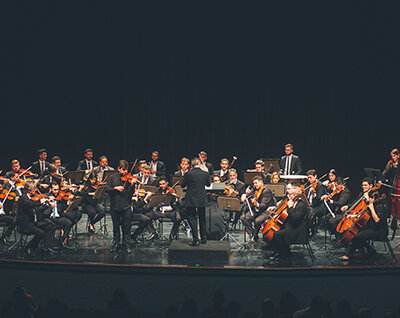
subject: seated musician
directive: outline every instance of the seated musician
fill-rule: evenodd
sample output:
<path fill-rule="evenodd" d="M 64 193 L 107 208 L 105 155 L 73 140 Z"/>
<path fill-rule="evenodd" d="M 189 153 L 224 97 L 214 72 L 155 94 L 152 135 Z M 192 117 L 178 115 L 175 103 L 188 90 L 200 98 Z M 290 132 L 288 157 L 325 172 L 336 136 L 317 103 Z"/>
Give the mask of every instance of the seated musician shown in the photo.
<path fill-rule="evenodd" d="M 10 172 L 12 171 L 19 175 L 21 172 L 20 162 L 17 160 L 15 159 L 11 161 L 11 168 Z"/>
<path fill-rule="evenodd" d="M 7 240 L 15 227 L 16 223 L 15 213 L 12 213 L 12 209 L 10 212 L 6 212 L 1 202 L 0 203 L 0 222 L 6 224 L 6 228 L 4 229 L 0 239 L 0 244 L 7 244 L 8 242 Z M 1 181 L 0 186 L 0 192 L 5 195 L 9 192 L 5 189 L 3 189 L 3 184 Z M 4 199 L 0 200 L 3 201 Z M 5 192 L 2 191 L 5 190 Z"/>
<path fill-rule="evenodd" d="M 240 217 L 240 218 L 248 233 L 251 238 L 251 241 L 258 241 L 258 233 L 260 229 L 262 223 L 268 218 L 269 214 L 273 209 L 276 205 L 276 201 L 273 196 L 272 192 L 263 182 L 263 178 L 260 176 L 254 176 L 253 179 L 253 188 L 250 190 L 246 190 L 246 193 L 242 195 L 241 200 L 243 202 L 247 200 L 247 205 L 248 211 Z M 249 197 L 252 200 L 248 200 Z"/>
<path fill-rule="evenodd" d="M 44 191 L 49 189 L 51 183 L 54 181 L 58 183 L 60 186 L 62 179 L 62 175 L 59 175 L 57 172 L 57 168 L 54 164 L 50 164 L 48 167 L 48 174 L 45 174 L 39 181 L 39 187 L 40 191 Z"/>
<path fill-rule="evenodd" d="M 151 175 L 154 177 L 165 177 L 166 175 L 166 168 L 165 163 L 159 160 L 159 152 L 157 151 L 153 151 L 151 157 L 152 158 L 151 161 L 147 164 L 150 166 L 151 170 Z"/>
<path fill-rule="evenodd" d="M 244 183 L 238 179 L 237 169 L 231 168 L 228 173 L 229 178 L 225 183 L 228 188 L 232 187 L 234 191 L 227 195 L 234 196 L 238 196 L 236 197 L 241 198 L 244 193 L 245 193 L 246 187 Z M 241 215 L 241 211 L 237 212 L 231 212 L 230 219 L 231 220 L 232 220 L 232 227 L 235 228 L 239 220 Z"/>
<path fill-rule="evenodd" d="M 297 175 L 301 174 L 302 170 L 302 167 L 301 162 L 299 157 L 293 154 L 293 152 L 294 148 L 292 144 L 286 144 L 285 147 L 285 155 L 281 157 L 279 163 L 282 174 L 287 175 Z"/>
<path fill-rule="evenodd" d="M 152 174 L 151 176 L 151 169 L 149 165 L 145 164 L 141 166 L 141 176 L 139 176 L 138 181 L 141 185 L 156 185 L 157 181 L 156 176 L 155 178 Z"/>
<path fill-rule="evenodd" d="M 66 217 L 65 212 L 67 208 L 67 201 L 61 198 L 60 197 L 60 186 L 57 182 L 53 181 L 50 186 L 48 196 L 52 199 L 48 202 L 48 206 L 42 213 L 42 217 L 49 218 L 52 222 L 56 224 L 58 228 L 62 229 L 61 242 L 62 247 L 67 247 L 67 242 L 71 229 L 73 225 L 72 221 Z"/>
<path fill-rule="evenodd" d="M 151 218 L 146 214 L 152 211 L 148 205 L 150 198 L 153 193 L 149 192 L 141 191 L 136 189 L 132 197 L 132 216 L 131 220 L 140 222 L 137 228 L 131 236 L 132 241 L 137 244 L 139 235 L 140 236 L 144 229 L 147 229 L 150 235 L 147 240 L 151 241 L 158 238 L 158 234 L 155 229 Z"/>
<path fill-rule="evenodd" d="M 35 201 L 32 199 L 35 195 L 35 183 L 32 181 L 27 181 L 24 186 L 24 190 L 22 195 L 20 198 L 18 206 L 17 220 L 18 230 L 27 234 L 33 234 L 34 236 L 27 245 L 25 251 L 28 256 L 35 256 L 37 247 L 42 239 L 44 240 L 43 251 L 51 253 L 56 252 L 49 247 L 49 243 L 54 236 L 54 233 L 57 225 L 48 218 L 41 219 L 38 215 L 40 215 L 42 211 L 48 207 L 46 204 L 47 200 L 46 199 L 42 199 Z"/>
<path fill-rule="evenodd" d="M 32 167 L 31 171 L 37 175 L 40 179 L 46 172 L 46 170 L 50 162 L 46 161 L 47 157 L 47 150 L 45 149 L 39 149 L 37 153 L 38 153 L 38 160 L 32 163 Z"/>
<path fill-rule="evenodd" d="M 85 185 L 80 185 L 78 189 L 73 186 L 68 185 L 66 181 L 62 179 L 59 185 L 60 193 L 63 197 L 64 203 L 67 207 L 63 214 L 63 216 L 67 217 L 71 221 L 73 226 L 79 222 L 82 217 L 82 213 L 77 206 L 71 206 L 75 200 L 81 196 L 81 192 L 84 186 Z M 52 182 L 58 183 L 56 179 Z"/>
<path fill-rule="evenodd" d="M 247 172 L 256 172 L 261 173 L 262 179 L 263 177 L 263 182 L 265 183 L 269 182 L 269 177 L 268 179 L 267 174 L 265 171 L 265 165 L 263 160 L 259 159 L 255 161 L 255 168 L 253 169 L 248 169 Z"/>
<path fill-rule="evenodd" d="M 181 221 L 181 217 L 178 208 L 178 198 L 175 194 L 175 190 L 168 186 L 168 182 L 165 177 L 161 177 L 158 182 L 159 182 L 159 186 L 155 193 L 158 194 L 167 194 L 172 197 L 171 204 L 167 206 L 163 205 L 158 207 L 153 211 L 146 214 L 148 216 L 153 220 L 160 218 L 169 218 L 173 220 L 173 225 L 169 237 L 171 241 L 178 238 L 179 225 Z"/>
<path fill-rule="evenodd" d="M 181 160 L 180 165 L 180 169 L 177 171 L 175 171 L 174 176 L 184 176 L 189 170 L 190 164 L 190 160 L 188 158 L 184 157 Z"/>
<path fill-rule="evenodd" d="M 271 172 L 270 181 L 272 184 L 276 184 L 280 183 L 281 179 L 280 181 L 280 176 L 278 172 L 273 172 L 272 174 Z"/>
<path fill-rule="evenodd" d="M 99 165 L 94 168 L 93 167 L 93 172 L 96 177 L 98 182 L 103 182 L 104 180 L 104 172 L 107 171 L 112 171 L 116 170 L 112 167 L 108 165 L 108 158 L 105 156 L 101 156 L 99 159 Z"/>
<path fill-rule="evenodd" d="M 340 221 L 342 219 L 343 213 L 341 209 L 344 206 L 350 203 L 351 196 L 351 192 L 344 182 L 342 177 L 336 177 L 333 186 L 336 190 L 328 194 L 323 195 L 320 199 L 326 201 L 329 208 L 328 210 L 329 212 L 323 218 L 323 222 L 327 227 L 329 229 L 330 233 L 335 234 L 337 225 Z"/>
<path fill-rule="evenodd" d="M 104 208 L 99 199 L 95 199 L 93 198 L 95 194 L 98 185 L 98 181 L 96 175 L 92 172 L 89 176 L 83 188 L 81 188 L 79 195 L 83 197 L 81 205 L 82 205 L 83 212 L 87 213 L 89 220 L 88 228 L 88 232 L 93 233 L 95 232 L 95 224 L 101 220 L 105 216 L 105 212 Z"/>
<path fill-rule="evenodd" d="M 373 260 L 376 254 L 375 250 L 369 243 L 370 240 L 383 240 L 387 237 L 388 233 L 388 225 L 387 223 L 388 211 L 382 201 L 380 200 L 378 192 L 370 192 L 365 195 L 366 201 L 367 199 L 368 211 L 370 217 L 368 221 L 354 236 L 351 240 L 349 250 L 347 254 L 342 257 L 343 260 L 348 260 L 354 257 L 355 251 L 359 249 L 365 248 L 366 250 L 368 259 Z"/>
<path fill-rule="evenodd" d="M 229 164 L 230 164 L 228 159 L 224 158 L 222 160 L 221 158 L 220 165 L 221 169 L 217 170 L 214 171 L 214 173 L 218 174 L 221 179 L 222 182 L 225 182 L 228 178 L 228 172 Z"/>
<path fill-rule="evenodd" d="M 94 160 L 93 159 L 93 150 L 88 148 L 84 152 L 84 159 L 79 162 L 76 170 L 79 171 L 85 171 L 85 175 L 91 172 L 98 164 L 99 163 Z"/>
<path fill-rule="evenodd" d="M 310 206 L 310 214 L 309 216 L 311 220 L 315 220 L 317 218 L 321 218 L 326 212 L 326 208 L 321 198 L 325 193 L 325 188 L 321 182 L 318 179 L 317 173 L 315 169 L 307 170 L 306 176 L 307 175 L 308 182 L 306 185 L 305 197 L 307 198 L 308 203 Z"/>
<path fill-rule="evenodd" d="M 140 160 L 137 164 L 137 173 L 133 175 L 135 176 L 139 179 L 141 179 L 143 175 L 142 168 L 143 170 L 143 167 L 147 165 L 147 164 L 145 160 Z"/>
<path fill-rule="evenodd" d="M 199 155 L 199 158 L 201 162 L 201 164 L 200 168 L 205 171 L 207 171 L 210 175 L 210 176 L 212 175 L 214 171 L 214 167 L 212 163 L 208 162 L 207 161 L 207 154 L 205 151 L 201 151 Z"/>
<path fill-rule="evenodd" d="M 271 245 L 276 254 L 272 256 L 272 260 L 281 263 L 291 263 L 291 259 L 290 244 L 298 241 L 302 241 L 306 239 L 308 232 L 306 222 L 307 210 L 307 206 L 300 198 L 302 191 L 300 187 L 294 186 L 291 186 L 287 192 L 288 202 L 287 201 L 288 206 L 287 210 L 288 216 L 280 230 L 276 231 L 273 236 L 271 241 Z"/>
<path fill-rule="evenodd" d="M 334 189 L 337 176 L 338 177 L 337 173 L 335 169 L 331 169 L 328 174 L 328 180 L 325 180 L 323 183 L 323 184 L 327 189 L 328 192 L 332 192 Z"/>
<path fill-rule="evenodd" d="M 63 176 L 66 172 L 66 168 L 61 165 L 61 158 L 58 156 L 53 156 L 52 159 L 52 164 L 56 167 L 56 171 L 59 176 Z"/>
<path fill-rule="evenodd" d="M 22 195 L 23 183 L 18 177 L 17 173 L 13 171 L 10 171 L 6 173 L 6 178 L 9 180 L 3 186 L 4 191 L 5 189 L 5 194 L 9 193 L 9 194 L 5 200 L 3 208 L 5 212 L 9 215 L 13 215 L 15 214 L 15 210 L 17 206 L 16 202 L 18 202 L 19 197 Z"/>

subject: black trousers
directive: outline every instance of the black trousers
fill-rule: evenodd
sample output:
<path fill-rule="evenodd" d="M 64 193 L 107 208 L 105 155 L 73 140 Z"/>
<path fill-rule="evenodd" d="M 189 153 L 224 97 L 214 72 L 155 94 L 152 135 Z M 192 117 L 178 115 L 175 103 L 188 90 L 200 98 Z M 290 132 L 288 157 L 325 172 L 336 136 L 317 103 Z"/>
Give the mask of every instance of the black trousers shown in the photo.
<path fill-rule="evenodd" d="M 63 230 L 63 234 L 62 239 L 68 238 L 68 236 L 70 232 L 73 225 L 72 221 L 65 217 L 60 217 L 56 218 L 51 218 L 51 221 L 55 223 L 57 226 L 57 227 L 62 229 Z"/>
<path fill-rule="evenodd" d="M 123 210 L 111 210 L 111 216 L 113 224 L 113 244 L 115 245 L 121 243 L 121 229 L 122 231 L 122 244 L 125 248 L 129 246 L 130 231 L 131 226 L 130 222 L 131 222 L 132 213 L 130 208 Z"/>
<path fill-rule="evenodd" d="M 72 223 L 74 225 L 80 220 L 82 216 L 82 212 L 77 208 L 71 208 L 73 209 L 69 209 L 63 216 L 68 218 Z"/>
<path fill-rule="evenodd" d="M 149 217 L 143 214 L 139 213 L 134 213 L 133 212 L 131 221 L 138 221 L 140 222 L 138 226 L 132 235 L 133 240 L 134 239 L 137 239 L 142 232 L 143 232 L 145 228 L 150 226 L 150 233 L 154 233 L 155 231 L 154 227 L 149 225 L 152 223 L 152 219 Z"/>
<path fill-rule="evenodd" d="M 84 212 L 86 212 L 89 218 L 91 225 L 93 225 L 93 226 L 105 216 L 105 211 L 103 206 L 99 203 L 95 204 L 89 204 L 84 206 L 83 208 Z"/>
<path fill-rule="evenodd" d="M 248 213 L 243 214 L 240 218 L 247 231 L 249 235 L 249 236 L 254 237 L 258 236 L 258 233 L 263 222 L 267 219 L 269 215 L 267 212 L 257 213 L 252 214 L 251 212 L 246 212 Z"/>
<path fill-rule="evenodd" d="M 181 223 L 181 217 L 179 212 L 175 210 L 162 212 L 163 211 L 156 210 L 158 211 L 151 211 L 146 213 L 146 216 L 150 217 L 151 220 L 155 220 L 161 218 L 168 218 L 172 219 L 174 223 L 172 228 L 171 230 L 171 234 L 175 234 L 178 232 L 180 221 Z"/>
<path fill-rule="evenodd" d="M 10 236 L 12 232 L 16 225 L 16 219 L 14 216 L 6 215 L 8 214 L 4 214 L 0 215 L 0 222 L 5 223 L 6 225 L 6 227 L 2 234 L 1 238 L 6 238 Z"/>
<path fill-rule="evenodd" d="M 200 230 L 200 236 L 202 240 L 203 240 L 207 239 L 206 234 L 206 224 L 205 211 L 205 207 L 187 207 L 186 215 L 187 217 L 188 222 L 192 232 L 193 240 L 193 241 L 197 241 L 199 240 L 197 226 L 198 226 L 197 215 L 198 215 Z"/>
<path fill-rule="evenodd" d="M 271 245 L 274 251 L 278 253 L 280 258 L 288 258 L 291 256 L 290 247 L 287 237 L 287 230 L 283 229 L 274 233 L 274 235 L 271 241 Z"/>
<path fill-rule="evenodd" d="M 34 236 L 28 244 L 27 247 L 32 248 L 36 248 L 41 240 L 44 238 L 45 240 L 45 244 L 50 241 L 53 236 L 54 238 L 54 234 L 56 227 L 57 229 L 57 225 L 49 219 L 44 219 L 40 221 L 35 223 L 28 223 L 24 230 L 24 233 L 29 234 L 33 234 Z"/>

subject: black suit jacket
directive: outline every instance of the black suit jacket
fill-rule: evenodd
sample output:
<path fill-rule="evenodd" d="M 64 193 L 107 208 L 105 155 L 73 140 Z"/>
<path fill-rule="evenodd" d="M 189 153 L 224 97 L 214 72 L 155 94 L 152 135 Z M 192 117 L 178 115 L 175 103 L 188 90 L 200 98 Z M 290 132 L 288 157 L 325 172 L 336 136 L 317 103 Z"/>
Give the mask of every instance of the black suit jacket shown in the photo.
<path fill-rule="evenodd" d="M 237 180 L 236 184 L 230 184 L 230 180 L 227 180 L 225 183 L 225 184 L 230 185 L 232 185 L 237 192 L 239 193 L 238 196 L 240 196 L 245 193 L 246 187 L 245 183 L 239 180 Z"/>
<path fill-rule="evenodd" d="M 185 175 L 182 174 L 182 170 L 181 169 L 179 170 L 174 172 L 174 176 L 178 176 L 181 177 Z"/>
<path fill-rule="evenodd" d="M 321 198 L 325 193 L 325 189 L 324 185 L 320 182 L 319 181 L 315 189 L 316 192 L 315 195 L 312 200 L 311 206 L 314 207 L 320 206 L 322 203 Z M 308 200 L 312 187 L 311 187 L 307 189 L 305 194 Z"/>
<path fill-rule="evenodd" d="M 48 167 L 50 163 L 46 161 L 44 162 L 45 164 L 45 169 L 43 173 L 41 173 L 40 169 L 39 160 L 34 162 L 33 161 L 31 171 L 39 176 L 39 178 L 43 176 L 46 172 L 46 170 Z"/>
<path fill-rule="evenodd" d="M 17 219 L 17 224 L 19 225 L 19 229 L 23 231 L 25 230 L 28 223 L 34 223 L 35 219 L 35 213 L 37 213 L 42 210 L 46 208 L 46 206 L 41 204 L 40 201 L 34 201 L 28 198 L 27 194 L 23 194 L 20 198 L 18 202 Z"/>
<path fill-rule="evenodd" d="M 204 186 L 210 186 L 210 174 L 196 167 L 186 173 L 183 180 L 182 184 L 182 188 L 187 187 L 185 199 L 185 203 L 187 207 L 205 207 L 207 202 L 207 194 Z"/>
<path fill-rule="evenodd" d="M 268 207 L 276 205 L 276 201 L 270 188 L 268 188 L 265 184 L 264 187 L 258 200 L 259 205 L 256 209 L 256 213 L 261 213 L 266 211 Z M 254 187 L 247 195 L 247 197 L 253 196 L 255 199 L 255 195 L 257 190 Z"/>
<path fill-rule="evenodd" d="M 128 182 L 122 181 L 120 173 L 115 173 L 109 177 L 107 181 L 106 192 L 110 194 L 111 199 L 110 208 L 112 211 L 119 210 L 117 211 L 125 210 L 130 208 L 132 202 L 131 198 L 134 191 L 134 187 Z M 124 191 L 120 192 L 113 187 L 119 186 L 123 186 L 125 183 L 125 187 Z"/>
<path fill-rule="evenodd" d="M 226 170 L 224 174 L 221 177 L 221 169 L 217 170 L 216 170 L 212 173 L 219 176 L 220 176 L 222 182 L 226 181 L 227 180 L 229 176 L 228 175 L 228 170 Z"/>
<path fill-rule="evenodd" d="M 79 162 L 76 170 L 79 171 L 83 171 L 88 170 L 87 164 L 86 163 L 86 159 L 84 159 Z M 98 162 L 97 162 L 94 160 L 92 160 L 93 167 L 94 169 L 97 165 L 98 167 Z"/>
<path fill-rule="evenodd" d="M 306 203 L 299 199 L 295 206 L 287 209 L 288 216 L 284 224 L 284 233 L 285 240 L 287 244 L 292 243 L 298 242 L 300 243 L 305 241 L 307 237 L 307 228 L 306 219 L 308 211 Z"/>
<path fill-rule="evenodd" d="M 290 169 L 292 175 L 297 175 L 301 174 L 302 170 L 302 167 L 300 159 L 298 156 L 292 154 L 292 157 Z M 284 173 L 286 161 L 287 156 L 285 155 L 281 157 L 279 164 L 280 164 L 280 168 L 282 171 Z"/>
<path fill-rule="evenodd" d="M 165 164 L 161 161 L 157 161 L 156 166 L 157 167 L 156 172 L 156 176 L 158 177 L 162 176 L 166 176 L 166 168 Z M 151 162 L 148 162 L 148 165 L 151 166 Z"/>

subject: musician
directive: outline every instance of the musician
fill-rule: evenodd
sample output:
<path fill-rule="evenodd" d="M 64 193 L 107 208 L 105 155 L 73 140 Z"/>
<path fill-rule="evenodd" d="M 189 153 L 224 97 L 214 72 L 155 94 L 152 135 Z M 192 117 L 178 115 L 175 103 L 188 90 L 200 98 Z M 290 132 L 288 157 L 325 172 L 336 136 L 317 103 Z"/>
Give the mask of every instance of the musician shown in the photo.
<path fill-rule="evenodd" d="M 131 251 L 129 247 L 131 212 L 131 200 L 134 189 L 130 181 L 123 181 L 122 178 L 127 175 L 129 166 L 128 162 L 124 160 L 120 160 L 117 169 L 119 172 L 109 177 L 106 191 L 109 193 L 111 201 L 110 206 L 111 214 L 113 225 L 113 246 L 112 250 L 115 250 L 121 247 L 124 250 L 129 253 Z M 121 228 L 122 230 L 122 244 L 121 241 Z"/>
<path fill-rule="evenodd" d="M 264 183 L 267 183 L 269 180 L 265 171 L 265 165 L 263 160 L 259 159 L 255 161 L 255 168 L 253 169 L 248 169 L 247 172 L 257 172 L 261 173 L 262 178 Z"/>
<path fill-rule="evenodd" d="M 37 175 L 40 179 L 46 172 L 46 170 L 49 164 L 50 164 L 47 160 L 46 162 L 47 156 L 47 150 L 43 148 L 44 149 L 40 149 L 37 151 L 38 155 L 38 160 L 32 163 L 32 167 L 31 171 Z"/>
<path fill-rule="evenodd" d="M 141 176 L 139 176 L 138 181 L 140 184 L 145 185 L 156 185 L 157 181 L 156 176 L 155 178 L 152 174 L 151 176 L 151 167 L 148 165 L 146 164 L 141 166 Z"/>
<path fill-rule="evenodd" d="M 81 195 L 81 191 L 84 186 L 80 185 L 78 189 L 73 190 L 75 189 L 70 188 L 70 187 L 64 179 L 62 179 L 60 183 L 58 183 L 57 179 L 52 182 L 59 184 L 59 185 L 60 192 L 64 193 L 63 197 L 64 203 L 67 206 L 63 214 L 63 216 L 67 217 L 72 223 L 72 227 L 73 226 L 78 223 L 82 216 L 82 212 L 79 210 L 78 206 L 71 206 L 74 202 L 74 200 L 78 199 Z"/>
<path fill-rule="evenodd" d="M 140 179 L 141 177 L 142 179 L 143 174 L 142 170 L 144 166 L 147 166 L 147 164 L 146 160 L 140 160 L 137 165 L 137 168 L 138 172 L 134 175 Z"/>
<path fill-rule="evenodd" d="M 281 157 L 280 162 L 280 166 L 281 172 L 285 175 L 297 175 L 301 174 L 302 171 L 302 167 L 301 162 L 299 157 L 293 154 L 294 148 L 292 144 L 286 144 L 285 147 L 285 155 Z"/>
<path fill-rule="evenodd" d="M 260 176 L 254 176 L 252 180 L 253 182 L 253 189 L 247 189 L 245 194 L 242 195 L 241 200 L 244 203 L 248 198 L 252 198 L 251 201 L 247 200 L 248 206 L 247 204 L 248 212 L 240 216 L 240 218 L 248 233 L 251 238 L 251 241 L 258 241 L 258 233 L 260 229 L 262 223 L 268 218 L 269 214 L 274 208 L 276 205 L 276 201 L 273 196 L 272 192 L 263 182 L 263 178 Z"/>
<path fill-rule="evenodd" d="M 4 207 L 0 201 L 0 222 L 6 224 L 6 228 L 3 231 L 2 235 L 0 239 L 0 243 L 5 244 L 7 243 L 7 240 L 10 235 L 15 227 L 16 223 L 16 219 L 14 214 L 8 213 L 4 210 Z M 0 191 L 1 193 L 3 189 L 3 185 L 1 182 L 0 184 Z"/>
<path fill-rule="evenodd" d="M 63 247 L 66 247 L 67 241 L 71 230 L 74 223 L 64 214 L 68 206 L 66 200 L 59 198 L 60 190 L 60 186 L 57 182 L 53 181 L 50 186 L 50 190 L 48 196 L 52 199 L 48 203 L 48 207 L 42 212 L 42 216 L 48 218 L 60 228 L 64 231 L 62 231 L 61 243 Z"/>
<path fill-rule="evenodd" d="M 277 261 L 280 263 L 291 263 L 291 253 L 289 244 L 293 242 L 302 241 L 306 239 L 307 235 L 306 217 L 307 215 L 307 206 L 300 198 L 302 191 L 299 187 L 293 185 L 288 192 L 288 206 L 287 210 L 288 216 L 280 230 L 275 232 L 271 241 L 271 245 L 276 254 L 272 258 L 273 261 Z"/>
<path fill-rule="evenodd" d="M 61 165 L 61 158 L 58 156 L 53 156 L 52 159 L 52 164 L 56 167 L 56 171 L 59 176 L 63 176 L 66 172 L 66 168 Z"/>
<path fill-rule="evenodd" d="M 82 203 L 81 203 L 83 211 L 87 213 L 89 220 L 88 228 L 88 232 L 95 233 L 95 224 L 101 220 L 105 215 L 105 211 L 103 206 L 98 199 L 93 198 L 96 191 L 98 185 L 98 181 L 96 176 L 93 171 L 89 176 L 83 188 L 81 188 L 80 194 L 83 198 Z"/>
<path fill-rule="evenodd" d="M 221 158 L 220 165 L 221 169 L 214 171 L 214 173 L 218 174 L 221 179 L 222 182 L 225 182 L 228 178 L 228 172 L 229 164 L 230 164 L 228 159 L 224 158 L 222 160 Z"/>
<path fill-rule="evenodd" d="M 147 215 L 152 209 L 148 205 L 150 198 L 153 193 L 140 191 L 136 189 L 134 194 L 132 197 L 132 206 L 131 210 L 132 210 L 131 220 L 140 222 L 137 228 L 131 236 L 131 238 L 134 243 L 138 242 L 138 237 L 140 236 L 144 229 L 147 229 L 150 235 L 146 240 L 151 241 L 158 239 L 158 234 L 153 224 L 151 217 Z"/>
<path fill-rule="evenodd" d="M 101 156 L 99 159 L 99 165 L 94 168 L 93 167 L 93 172 L 98 182 L 100 182 L 104 181 L 104 172 L 107 171 L 114 171 L 114 168 L 108 165 L 108 158 L 105 156 Z"/>
<path fill-rule="evenodd" d="M 328 192 L 332 192 L 335 188 L 334 189 L 336 178 L 338 177 L 337 172 L 335 169 L 331 169 L 328 174 L 328 180 L 325 180 L 323 183 L 323 184 L 327 189 Z"/>
<path fill-rule="evenodd" d="M 237 169 L 231 168 L 228 173 L 229 178 L 225 183 L 228 187 L 232 187 L 235 192 L 233 195 L 239 197 L 237 198 L 241 198 L 244 193 L 245 193 L 246 187 L 244 183 L 238 179 Z M 233 215 L 229 215 L 231 220 L 233 216 L 232 225 L 235 229 L 241 215 L 241 211 L 237 211 L 239 212 L 231 212 Z"/>
<path fill-rule="evenodd" d="M 169 194 L 172 198 L 171 204 L 167 206 L 165 205 L 158 207 L 156 210 L 146 214 L 148 216 L 153 220 L 160 218 L 169 218 L 173 220 L 173 225 L 169 237 L 171 241 L 178 238 L 178 233 L 179 225 L 181 221 L 181 217 L 178 208 L 178 199 L 176 195 L 174 189 L 168 186 L 168 182 L 165 177 L 161 177 L 158 182 L 159 182 L 159 186 L 155 193 L 158 194 Z"/>
<path fill-rule="evenodd" d="M 11 170 L 9 171 L 14 171 L 16 174 L 20 174 L 21 173 L 20 169 L 21 171 L 20 162 L 17 160 L 15 159 L 11 161 Z"/>
<path fill-rule="evenodd" d="M 207 161 L 207 154 L 205 151 L 201 151 L 199 155 L 200 155 L 199 158 L 201 162 L 201 169 L 209 173 L 210 177 L 212 175 L 214 171 L 214 167 L 212 163 L 208 162 Z"/>
<path fill-rule="evenodd" d="M 276 184 L 280 182 L 280 176 L 278 172 L 273 172 L 270 177 L 270 181 L 272 184 Z"/>
<path fill-rule="evenodd" d="M 388 162 L 382 174 L 388 180 L 388 184 L 394 187 L 394 190 L 390 191 L 391 198 L 390 199 L 390 211 L 393 218 L 391 226 L 393 229 L 397 229 L 397 221 L 400 216 L 400 174 L 399 163 L 400 151 L 397 149 L 393 149 L 390 154 L 391 158 Z"/>
<path fill-rule="evenodd" d="M 166 175 L 166 167 L 164 163 L 165 162 L 160 161 L 159 158 L 159 152 L 157 151 L 153 151 L 151 156 L 152 160 L 147 164 L 150 166 L 151 170 L 151 175 L 154 177 L 165 177 Z"/>
<path fill-rule="evenodd" d="M 35 184 L 31 181 L 26 181 L 24 188 L 24 192 L 20 198 L 18 206 L 17 221 L 19 231 L 28 234 L 33 234 L 34 236 L 28 244 L 27 244 L 25 252 L 30 256 L 35 256 L 35 251 L 42 239 L 44 239 L 44 245 L 43 250 L 53 254 L 55 251 L 48 247 L 49 242 L 54 235 L 55 230 L 57 226 L 50 219 L 46 218 L 39 220 L 37 215 L 47 208 L 47 205 L 45 205 L 46 199 L 42 199 L 37 201 L 33 201 L 32 198 L 35 194 Z"/>
<path fill-rule="evenodd" d="M 192 233 L 193 241 L 189 244 L 192 246 L 199 246 L 199 241 L 197 227 L 197 214 L 199 219 L 201 242 L 203 244 L 207 243 L 206 231 L 205 208 L 207 201 L 207 194 L 205 190 L 205 186 L 210 186 L 210 177 L 209 173 L 204 171 L 200 168 L 201 162 L 199 158 L 193 158 L 191 163 L 194 168 L 185 174 L 182 184 L 182 188 L 188 187 L 187 188 L 185 199 L 185 204 L 187 212 L 187 219 Z"/>
<path fill-rule="evenodd" d="M 85 171 L 85 174 L 91 173 L 93 169 L 97 166 L 98 166 L 98 162 L 93 160 L 93 150 L 88 148 L 84 152 L 84 159 L 79 162 L 76 170 L 79 171 Z"/>
<path fill-rule="evenodd" d="M 321 198 L 325 193 L 325 188 L 321 182 L 318 179 L 317 173 L 315 169 L 309 169 L 306 174 L 308 180 L 308 184 L 306 188 L 305 195 L 310 206 L 310 218 L 313 219 L 317 217 L 320 217 L 326 213 L 326 208 Z"/>
<path fill-rule="evenodd" d="M 376 252 L 372 246 L 369 243 L 370 240 L 383 240 L 387 237 L 388 233 L 388 227 L 386 219 L 388 215 L 387 210 L 382 202 L 383 201 L 379 201 L 379 192 L 370 192 L 364 194 L 367 201 L 370 218 L 367 223 L 358 231 L 352 239 L 348 253 L 341 258 L 344 260 L 348 260 L 354 257 L 354 254 L 357 249 L 365 248 L 367 252 L 367 257 L 372 260 L 376 254 Z"/>
<path fill-rule="evenodd" d="M 17 173 L 13 171 L 10 171 L 6 173 L 6 177 L 9 181 L 3 185 L 4 190 L 7 191 L 6 194 L 9 192 L 11 193 L 15 193 L 15 197 L 10 195 L 7 198 L 4 203 L 3 209 L 7 214 L 12 215 L 10 214 L 15 214 L 15 210 L 17 206 L 16 202 L 18 202 L 19 198 L 22 194 L 22 190 L 23 186 L 19 185 L 18 184 L 19 179 Z"/>
<path fill-rule="evenodd" d="M 43 176 L 42 177 L 39 181 L 39 187 L 41 191 L 44 191 L 49 189 L 51 183 L 54 181 L 58 183 L 60 186 L 62 179 L 62 175 L 59 175 L 57 172 L 57 168 L 52 162 L 48 167 L 48 173 Z"/>
<path fill-rule="evenodd" d="M 189 159 L 185 157 L 184 156 L 181 160 L 180 165 L 180 169 L 174 173 L 174 176 L 183 176 L 189 171 L 190 163 Z"/>

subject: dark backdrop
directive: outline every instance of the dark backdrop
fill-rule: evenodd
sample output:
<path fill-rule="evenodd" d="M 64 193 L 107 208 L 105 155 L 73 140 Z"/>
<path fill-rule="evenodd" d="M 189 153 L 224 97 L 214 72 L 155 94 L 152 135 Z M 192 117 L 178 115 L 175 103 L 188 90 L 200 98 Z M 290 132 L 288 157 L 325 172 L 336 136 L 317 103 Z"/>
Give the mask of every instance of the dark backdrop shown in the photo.
<path fill-rule="evenodd" d="M 391 149 L 398 146 L 399 89 L 399 23 L 397 7 L 361 1 L 338 3 L 292 1 L 287 2 L 208 1 L 50 1 L 2 2 L 1 17 L 1 94 L 2 134 L 1 167 L 7 171 L 10 159 L 19 158 L 25 168 L 34 160 L 36 148 L 47 147 L 50 156 L 57 154 L 74 169 L 86 146 L 93 148 L 97 157 L 106 153 L 114 166 L 120 157 L 133 162 L 136 157 L 148 159 L 153 149 L 158 148 L 171 173 L 182 156 L 192 157 L 202 150 L 207 150 L 211 162 L 217 164 L 222 157 L 238 156 L 236 168 L 247 169 L 258 157 L 280 157 L 285 143 L 293 143 L 305 169 L 316 168 L 321 174 L 334 167 L 343 175 L 352 177 L 353 187 L 357 187 L 365 166 L 383 168 Z"/>

